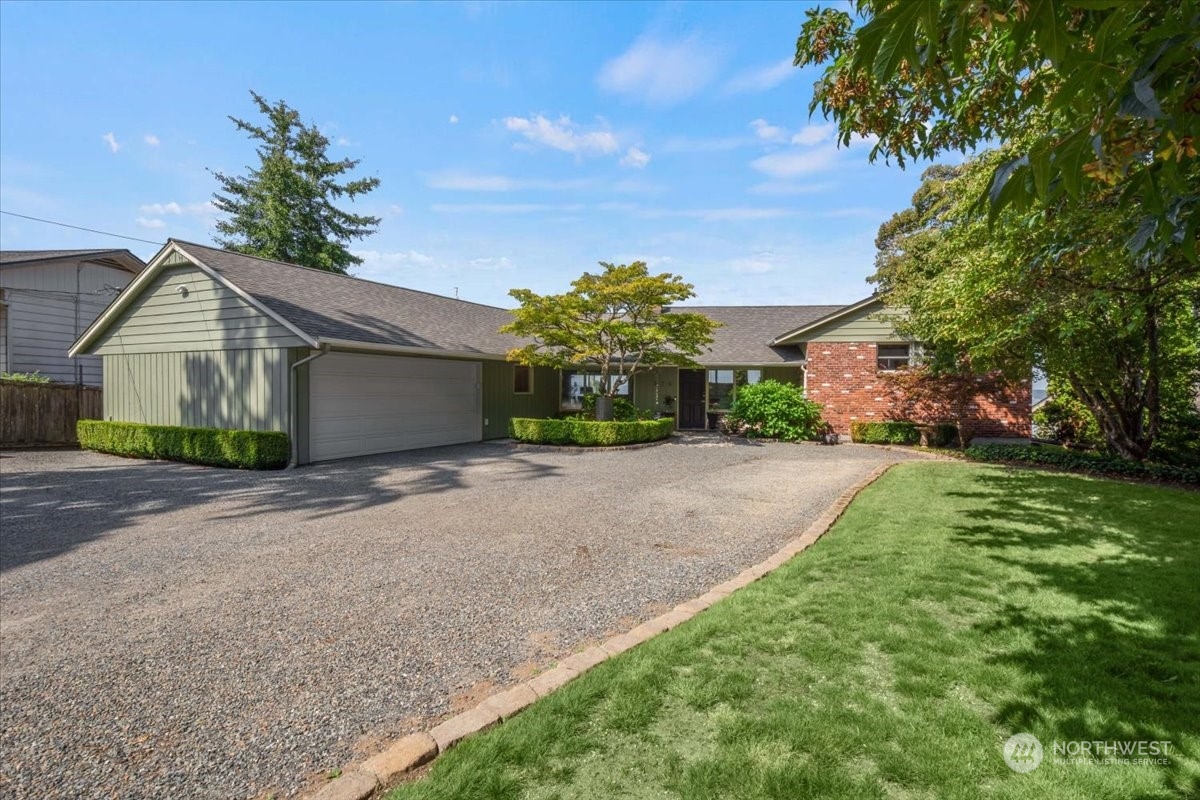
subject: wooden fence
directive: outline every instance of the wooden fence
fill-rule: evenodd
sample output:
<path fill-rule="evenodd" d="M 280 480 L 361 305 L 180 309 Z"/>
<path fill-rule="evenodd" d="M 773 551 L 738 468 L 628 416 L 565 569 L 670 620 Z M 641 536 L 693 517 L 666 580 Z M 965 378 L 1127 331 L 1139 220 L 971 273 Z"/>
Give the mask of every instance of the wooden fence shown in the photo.
<path fill-rule="evenodd" d="M 0 446 L 55 444 L 73 444 L 77 442 L 76 423 L 79 419 L 101 419 L 103 414 L 102 390 L 96 387 L 56 384 L 34 384 L 0 380 Z"/>

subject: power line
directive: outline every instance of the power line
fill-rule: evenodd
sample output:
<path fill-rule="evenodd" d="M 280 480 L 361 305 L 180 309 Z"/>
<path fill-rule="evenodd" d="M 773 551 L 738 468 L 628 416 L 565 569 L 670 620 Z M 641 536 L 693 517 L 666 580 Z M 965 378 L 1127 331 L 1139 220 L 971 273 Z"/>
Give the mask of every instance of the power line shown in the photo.
<path fill-rule="evenodd" d="M 30 216 L 4 210 L 0 210 L 0 214 L 3 214 L 24 219 L 81 231 L 160 246 L 164 245 L 164 242 L 153 241 L 89 228 Z"/>

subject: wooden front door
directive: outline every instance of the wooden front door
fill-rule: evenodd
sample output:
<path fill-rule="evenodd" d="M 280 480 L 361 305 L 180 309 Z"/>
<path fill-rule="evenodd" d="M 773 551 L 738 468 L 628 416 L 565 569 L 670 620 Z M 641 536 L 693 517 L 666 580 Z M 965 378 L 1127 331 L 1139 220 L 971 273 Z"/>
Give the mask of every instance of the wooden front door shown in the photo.
<path fill-rule="evenodd" d="M 680 369 L 679 374 L 679 429 L 705 429 L 707 420 L 705 404 L 706 390 L 706 374 L 704 369 Z"/>

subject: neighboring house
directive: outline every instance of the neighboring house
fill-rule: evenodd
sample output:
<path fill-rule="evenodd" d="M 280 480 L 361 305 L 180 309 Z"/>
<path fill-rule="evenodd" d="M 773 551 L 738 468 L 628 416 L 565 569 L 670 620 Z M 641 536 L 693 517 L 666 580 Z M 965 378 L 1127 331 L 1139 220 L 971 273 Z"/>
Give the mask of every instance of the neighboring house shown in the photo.
<path fill-rule="evenodd" d="M 524 367 L 504 361 L 506 351 L 523 343 L 497 331 L 512 318 L 507 310 L 172 240 L 118 299 L 76 342 L 71 354 L 96 354 L 104 359 L 105 418 L 159 424 L 288 431 L 297 463 L 504 437 L 511 417 L 548 416 L 577 407 L 598 379 L 589 372 Z M 845 350 L 848 337 L 868 337 L 849 351 L 864 376 L 908 362 L 908 345 L 894 336 L 889 325 L 868 320 L 882 305 L 874 299 L 848 307 L 829 306 L 692 308 L 724 323 L 698 369 L 661 368 L 636 376 L 626 393 L 638 406 L 675 416 L 680 428 L 705 428 L 713 413 L 728 407 L 740 386 L 770 378 L 808 385 L 842 431 L 852 418 L 886 419 L 882 403 L 857 411 L 838 395 L 846 381 L 829 373 L 833 353 Z M 1018 421 L 1010 432 L 1028 436 L 1028 404 L 1010 413 Z"/>
<path fill-rule="evenodd" d="M 23 251 L 0 251 L 0 372 L 27 373 L 38 372 L 57 382 L 101 385 L 101 359 L 93 356 L 67 356 L 70 346 L 134 277 L 145 267 L 145 263 L 127 250 L 91 250 Z"/>

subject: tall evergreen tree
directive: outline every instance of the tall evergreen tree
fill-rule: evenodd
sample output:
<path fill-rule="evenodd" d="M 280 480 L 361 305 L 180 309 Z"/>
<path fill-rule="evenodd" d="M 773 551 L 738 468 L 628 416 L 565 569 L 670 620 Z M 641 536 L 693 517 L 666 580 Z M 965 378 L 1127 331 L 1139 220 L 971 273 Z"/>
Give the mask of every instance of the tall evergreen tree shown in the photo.
<path fill-rule="evenodd" d="M 363 262 L 347 249 L 348 242 L 374 234 L 380 222 L 378 217 L 348 213 L 333 204 L 344 196 L 350 200 L 374 190 L 380 183 L 378 177 L 342 180 L 342 176 L 356 168 L 361 161 L 352 159 L 330 160 L 326 152 L 330 142 L 316 127 L 302 123 L 299 113 L 282 101 L 271 104 L 252 90 L 251 95 L 267 124 L 258 125 L 230 116 L 232 123 L 256 142 L 260 164 L 245 176 L 232 176 L 212 170 L 222 190 L 214 195 L 214 205 L 228 217 L 217 222 L 217 244 L 230 250 L 344 274 L 349 267 Z"/>

